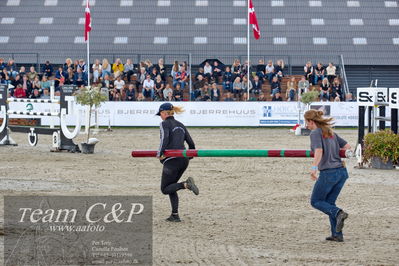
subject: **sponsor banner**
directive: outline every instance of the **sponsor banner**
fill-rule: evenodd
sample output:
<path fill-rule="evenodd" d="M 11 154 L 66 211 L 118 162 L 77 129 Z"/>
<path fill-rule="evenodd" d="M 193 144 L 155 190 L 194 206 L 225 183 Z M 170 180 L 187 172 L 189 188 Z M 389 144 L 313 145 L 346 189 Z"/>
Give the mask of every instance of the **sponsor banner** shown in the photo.
<path fill-rule="evenodd" d="M 4 265 L 120 265 L 152 265 L 152 198 L 148 196 L 143 197 L 135 196 L 4 196 Z"/>
<path fill-rule="evenodd" d="M 173 102 L 174 105 L 183 106 L 185 110 L 184 114 L 176 115 L 176 118 L 188 126 L 292 126 L 299 122 L 299 111 L 304 109 L 303 105 L 299 106 L 297 102 Z M 98 111 L 98 121 L 100 126 L 158 126 L 161 121 L 159 117 L 155 115 L 159 107 L 162 102 L 107 102 L 102 104 Z M 313 108 L 322 109 L 326 114 L 335 117 L 337 126 L 357 126 L 358 114 L 358 106 L 356 102 L 318 102 L 311 105 Z M 79 113 L 82 125 L 86 122 L 84 121 L 85 113 L 85 107 L 74 104 L 68 115 L 66 120 L 69 125 L 74 125 L 75 121 L 75 117 L 71 113 Z M 49 104 L 32 103 L 28 103 L 30 111 L 37 111 L 50 112 Z M 27 103 L 10 103 L 11 109 L 27 111 Z M 42 125 L 50 125 L 50 121 L 57 125 L 59 118 L 42 117 Z M 59 110 L 59 106 L 55 105 L 55 110 Z M 93 114 L 92 116 L 92 124 L 95 120 Z"/>

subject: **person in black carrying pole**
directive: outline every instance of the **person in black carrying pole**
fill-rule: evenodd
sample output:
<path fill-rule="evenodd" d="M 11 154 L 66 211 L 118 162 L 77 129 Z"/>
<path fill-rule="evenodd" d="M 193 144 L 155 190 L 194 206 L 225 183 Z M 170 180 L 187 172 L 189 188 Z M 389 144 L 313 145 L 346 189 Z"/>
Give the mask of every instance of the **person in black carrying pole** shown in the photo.
<path fill-rule="evenodd" d="M 163 165 L 161 184 L 161 190 L 163 194 L 169 195 L 172 211 L 171 215 L 165 220 L 172 222 L 181 222 L 178 212 L 178 208 L 179 200 L 177 191 L 183 189 L 190 189 L 195 195 L 199 195 L 199 190 L 195 183 L 193 178 L 189 177 L 186 181 L 178 183 L 179 180 L 187 168 L 191 158 L 177 157 L 165 157 L 164 154 L 165 150 L 174 149 L 185 149 L 184 141 L 188 143 L 189 149 L 195 149 L 195 145 L 186 127 L 180 122 L 174 119 L 174 114 L 178 114 L 185 111 L 180 107 L 174 106 L 170 103 L 165 103 L 160 106 L 157 115 L 163 120 L 160 125 L 160 145 L 157 153 L 157 157 Z"/>

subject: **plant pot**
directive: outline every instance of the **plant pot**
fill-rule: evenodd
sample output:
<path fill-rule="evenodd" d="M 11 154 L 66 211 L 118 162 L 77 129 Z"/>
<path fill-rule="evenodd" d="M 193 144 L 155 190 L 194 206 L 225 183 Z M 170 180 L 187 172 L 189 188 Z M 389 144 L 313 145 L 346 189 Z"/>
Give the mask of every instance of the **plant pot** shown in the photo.
<path fill-rule="evenodd" d="M 82 153 L 87 154 L 93 154 L 94 152 L 94 150 L 95 144 L 93 144 L 81 143 L 82 151 Z"/>
<path fill-rule="evenodd" d="M 394 169 L 393 162 L 390 160 L 387 162 L 386 163 L 382 161 L 382 159 L 378 157 L 372 157 L 371 160 L 371 165 L 373 168 L 380 169 L 385 169 L 390 170 Z"/>

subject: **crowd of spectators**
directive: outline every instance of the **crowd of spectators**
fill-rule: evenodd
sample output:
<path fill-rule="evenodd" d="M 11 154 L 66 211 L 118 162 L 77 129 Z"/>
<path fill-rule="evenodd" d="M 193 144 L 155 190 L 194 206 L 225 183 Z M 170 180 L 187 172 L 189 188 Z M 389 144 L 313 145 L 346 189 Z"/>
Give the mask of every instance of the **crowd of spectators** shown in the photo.
<path fill-rule="evenodd" d="M 340 79 L 337 74 L 337 68 L 331 63 L 326 67 L 320 62 L 313 66 L 309 60 L 304 67 L 304 74 L 300 79 L 293 76 L 289 78 L 286 85 L 285 100 L 283 96 L 281 83 L 285 74 L 284 60 L 277 60 L 275 65 L 272 60 L 267 61 L 259 60 L 257 65 L 250 66 L 250 80 L 248 80 L 248 62 L 241 63 L 237 58 L 231 65 L 224 65 L 217 60 L 209 60 L 200 65 L 198 71 L 192 75 L 188 63 L 175 61 L 171 69 L 167 69 L 162 58 L 154 65 L 149 59 L 133 65 L 132 59 L 128 59 L 124 62 L 118 58 L 111 64 L 107 59 L 100 60 L 96 59 L 90 67 L 83 59 L 78 60 L 66 59 L 64 64 L 57 67 L 46 60 L 39 71 L 31 65 L 28 72 L 24 66 L 17 67 L 15 61 L 10 59 L 6 62 L 0 57 L 0 84 L 9 84 L 9 93 L 11 97 L 27 98 L 49 98 L 50 87 L 54 86 L 56 95 L 59 94 L 60 87 L 64 85 L 87 86 L 89 75 L 91 84 L 102 88 L 103 92 L 108 93 L 110 101 L 181 101 L 185 100 L 200 101 L 264 101 L 268 99 L 274 101 L 296 101 L 300 95 L 312 88 L 320 90 L 320 101 L 346 101 Z M 263 84 L 271 85 L 266 97 Z M 192 83 L 191 95 L 189 88 L 190 78 Z"/>

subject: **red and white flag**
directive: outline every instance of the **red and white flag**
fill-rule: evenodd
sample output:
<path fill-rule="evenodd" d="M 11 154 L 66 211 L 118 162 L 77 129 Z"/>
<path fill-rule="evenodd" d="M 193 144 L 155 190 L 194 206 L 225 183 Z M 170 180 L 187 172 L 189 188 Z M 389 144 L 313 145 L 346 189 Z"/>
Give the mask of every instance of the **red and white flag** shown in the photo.
<path fill-rule="evenodd" d="M 249 16 L 249 24 L 251 24 L 253 29 L 254 37 L 255 39 L 259 39 L 261 35 L 256 15 L 252 1 L 253 0 L 249 0 L 249 10 L 248 8 Z"/>
<path fill-rule="evenodd" d="M 89 40 L 88 39 L 88 34 L 91 30 L 91 17 L 89 5 L 89 0 L 87 0 L 85 11 L 85 41 Z"/>

